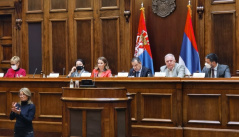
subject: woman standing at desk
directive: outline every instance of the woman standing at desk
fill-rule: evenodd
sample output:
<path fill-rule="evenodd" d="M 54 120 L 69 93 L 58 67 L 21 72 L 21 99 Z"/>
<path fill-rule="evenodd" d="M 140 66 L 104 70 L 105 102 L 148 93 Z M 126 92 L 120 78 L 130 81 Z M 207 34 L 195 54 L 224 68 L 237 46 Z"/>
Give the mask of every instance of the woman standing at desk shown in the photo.
<path fill-rule="evenodd" d="M 110 77 L 112 76 L 111 71 L 109 68 L 108 62 L 106 58 L 104 57 L 99 57 L 97 60 L 97 65 L 93 71 L 92 72 L 91 77 Z"/>
<path fill-rule="evenodd" d="M 10 116 L 10 120 L 12 120 L 16 118 L 16 121 L 14 131 L 14 137 L 34 137 L 32 122 L 33 119 L 35 114 L 35 105 L 32 103 L 31 98 L 31 93 L 29 89 L 27 88 L 21 88 L 19 92 L 20 103 L 19 101 L 19 103 L 13 102 L 12 101 L 12 106 Z"/>

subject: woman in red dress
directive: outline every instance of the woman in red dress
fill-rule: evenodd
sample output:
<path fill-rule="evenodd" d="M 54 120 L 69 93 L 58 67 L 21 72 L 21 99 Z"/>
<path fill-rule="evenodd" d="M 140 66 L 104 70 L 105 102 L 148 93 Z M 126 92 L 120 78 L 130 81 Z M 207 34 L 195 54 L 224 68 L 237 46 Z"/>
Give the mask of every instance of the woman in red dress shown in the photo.
<path fill-rule="evenodd" d="M 106 58 L 104 57 L 99 57 L 97 60 L 97 65 L 93 71 L 92 72 L 91 77 L 110 77 L 112 76 L 111 71 L 109 68 L 108 62 Z"/>

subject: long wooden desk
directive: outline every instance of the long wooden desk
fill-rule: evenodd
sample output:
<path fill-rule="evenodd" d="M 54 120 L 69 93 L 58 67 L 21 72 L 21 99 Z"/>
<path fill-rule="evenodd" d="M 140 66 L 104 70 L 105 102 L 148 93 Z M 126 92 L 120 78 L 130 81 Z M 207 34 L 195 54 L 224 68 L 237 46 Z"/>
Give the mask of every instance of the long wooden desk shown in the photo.
<path fill-rule="evenodd" d="M 157 137 L 157 136 L 172 137 L 204 137 L 211 136 L 224 137 L 226 136 L 235 137 L 239 136 L 239 80 L 238 78 L 224 79 L 218 79 L 172 78 L 96 78 L 95 83 L 97 87 L 126 87 L 128 92 L 132 94 L 134 98 L 132 102 L 131 110 L 132 130 L 132 136 Z M 36 114 L 33 122 L 35 131 L 54 132 L 61 133 L 62 129 L 62 103 L 60 99 L 62 94 L 62 87 L 69 87 L 70 78 L 19 78 L 13 79 L 1 78 L 0 83 L 0 134 L 3 129 L 14 129 L 14 121 L 10 121 L 9 118 L 10 111 L 12 101 L 19 101 L 18 92 L 20 88 L 27 87 L 32 91 L 33 95 L 32 99 L 36 107 Z M 75 78 L 72 80 L 82 80 L 79 78 Z"/>

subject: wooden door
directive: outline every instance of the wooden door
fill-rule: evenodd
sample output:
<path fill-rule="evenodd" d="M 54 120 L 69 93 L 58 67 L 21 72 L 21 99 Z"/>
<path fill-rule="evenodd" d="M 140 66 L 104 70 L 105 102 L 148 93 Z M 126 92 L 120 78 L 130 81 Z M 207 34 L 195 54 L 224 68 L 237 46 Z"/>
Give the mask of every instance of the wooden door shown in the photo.
<path fill-rule="evenodd" d="M 237 18 L 236 18 L 239 7 L 237 3 L 239 2 L 238 0 L 198 0 L 197 2 L 197 6 L 203 6 L 204 8 L 204 12 L 201 19 L 198 16 L 196 19 L 197 28 L 196 30 L 198 43 L 200 52 L 201 52 L 201 56 L 205 57 L 207 54 L 212 53 L 216 53 L 218 56 L 220 65 L 221 64 L 225 64 L 229 66 L 232 74 L 235 74 L 236 70 L 238 69 L 239 63 L 237 62 L 239 58 L 238 57 L 238 53 L 239 47 L 237 43 L 238 43 L 238 28 L 237 30 L 239 24 Z M 201 57 L 201 64 L 204 64 L 204 58 Z"/>
<path fill-rule="evenodd" d="M 12 55 L 16 55 L 12 52 L 14 52 L 14 49 L 13 48 L 15 44 L 14 43 L 15 38 L 14 37 L 14 28 L 15 26 L 13 25 L 14 21 L 13 19 L 14 17 L 13 10 L 0 10 L 0 72 L 5 72 L 5 74 L 7 70 L 10 66 L 10 60 L 12 56 Z"/>

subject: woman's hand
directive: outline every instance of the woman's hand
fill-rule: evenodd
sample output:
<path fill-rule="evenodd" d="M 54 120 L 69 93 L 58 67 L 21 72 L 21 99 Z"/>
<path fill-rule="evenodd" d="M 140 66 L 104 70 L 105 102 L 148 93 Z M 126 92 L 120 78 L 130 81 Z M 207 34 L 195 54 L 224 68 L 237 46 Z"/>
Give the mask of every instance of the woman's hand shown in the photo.
<path fill-rule="evenodd" d="M 16 102 L 12 102 L 12 106 L 11 111 L 15 113 L 20 114 L 21 110 L 21 109 L 16 107 L 17 102 L 16 104 Z"/>
<path fill-rule="evenodd" d="M 76 66 L 73 66 L 71 72 L 72 73 L 76 71 Z"/>
<path fill-rule="evenodd" d="M 68 73 L 68 77 L 70 77 L 72 73 L 76 71 L 76 66 L 73 66 L 69 74 Z"/>

